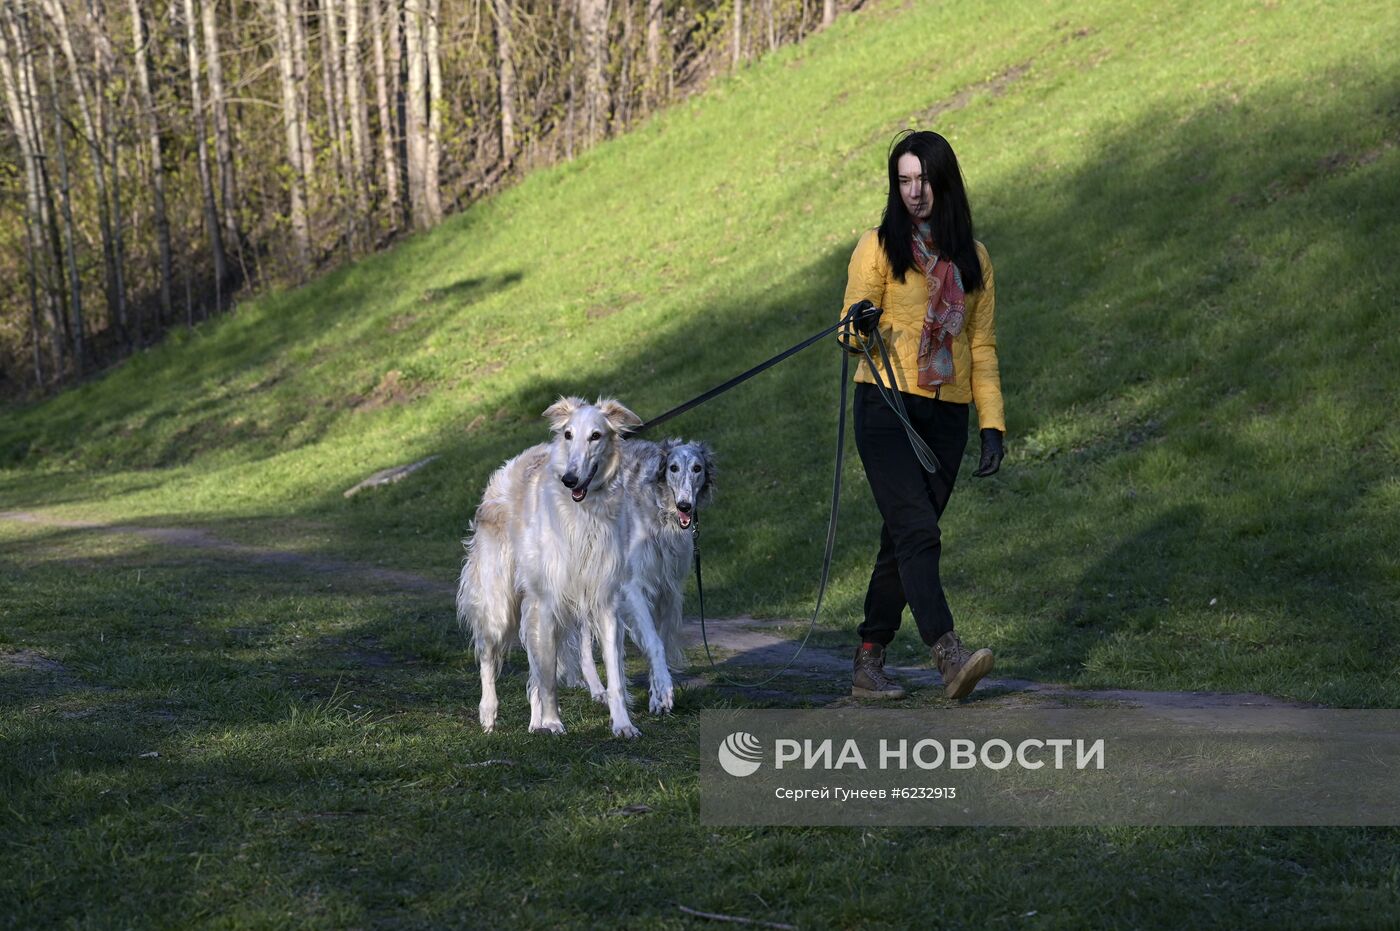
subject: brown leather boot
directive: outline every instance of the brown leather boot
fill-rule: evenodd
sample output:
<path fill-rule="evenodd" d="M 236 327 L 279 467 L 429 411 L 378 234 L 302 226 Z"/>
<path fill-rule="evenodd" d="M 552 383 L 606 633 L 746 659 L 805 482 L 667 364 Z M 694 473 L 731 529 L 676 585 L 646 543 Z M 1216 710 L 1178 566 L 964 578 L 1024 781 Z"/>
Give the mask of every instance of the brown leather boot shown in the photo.
<path fill-rule="evenodd" d="M 971 653 L 964 647 L 954 631 L 948 631 L 932 646 L 932 657 L 944 683 L 945 695 L 951 699 L 961 699 L 971 692 L 979 680 L 992 670 L 994 663 L 992 651 L 984 648 Z"/>
<path fill-rule="evenodd" d="M 853 697 L 881 699 L 895 699 L 904 697 L 906 691 L 884 672 L 885 649 L 883 645 L 875 644 L 868 648 L 860 644 L 855 651 L 853 670 L 853 683 L 851 693 Z"/>

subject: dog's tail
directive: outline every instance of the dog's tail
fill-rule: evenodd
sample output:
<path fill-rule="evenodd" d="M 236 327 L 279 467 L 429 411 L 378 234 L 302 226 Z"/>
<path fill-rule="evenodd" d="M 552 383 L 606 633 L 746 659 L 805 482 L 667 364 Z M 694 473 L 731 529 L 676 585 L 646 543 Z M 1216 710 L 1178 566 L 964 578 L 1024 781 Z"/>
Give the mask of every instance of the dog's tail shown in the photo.
<path fill-rule="evenodd" d="M 492 659 L 499 665 L 511 641 L 519 632 L 519 599 L 516 591 L 514 555 L 511 541 L 497 512 L 498 506 L 489 500 L 481 505 L 473 522 L 471 536 L 464 541 L 466 555 L 461 572 L 456 599 L 457 619 L 465 632 L 470 634 L 478 657 Z"/>

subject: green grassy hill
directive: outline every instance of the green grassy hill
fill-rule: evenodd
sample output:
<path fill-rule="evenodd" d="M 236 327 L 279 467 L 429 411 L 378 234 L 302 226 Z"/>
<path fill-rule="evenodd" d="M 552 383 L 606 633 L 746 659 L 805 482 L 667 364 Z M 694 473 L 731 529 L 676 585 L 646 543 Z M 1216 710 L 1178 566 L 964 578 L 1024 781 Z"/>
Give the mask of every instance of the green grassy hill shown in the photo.
<path fill-rule="evenodd" d="M 455 578 L 467 523 L 490 470 L 546 432 L 538 414 L 559 393 L 616 395 L 646 417 L 671 407 L 835 319 L 855 238 L 880 216 L 887 142 L 903 126 L 939 129 L 960 153 L 981 238 L 995 261 L 1009 456 L 1000 476 L 975 481 L 967 464 L 945 523 L 946 585 L 964 640 L 996 649 L 999 673 L 1092 685 L 1254 691 L 1348 707 L 1400 704 L 1400 427 L 1400 329 L 1394 324 L 1400 249 L 1400 10 L 1392 3 L 878 3 L 802 45 L 781 50 L 628 134 L 452 218 L 440 228 L 297 290 L 265 296 L 138 357 L 93 383 L 0 418 L 0 508 L 127 524 L 207 527 L 219 536 Z M 315 704 L 282 730 L 254 726 L 286 701 L 257 669 L 295 673 L 302 635 L 368 628 L 422 665 L 387 702 L 434 701 L 407 735 L 382 722 L 375 738 L 401 755 L 354 772 L 405 787 L 375 828 L 387 850 L 410 834 L 438 859 L 421 875 L 381 862 L 374 891 L 309 906 L 295 889 L 323 852 L 329 877 L 345 853 L 314 820 L 209 833 L 232 852 L 246 831 L 264 862 L 285 864 L 290 880 L 263 886 L 255 864 L 228 868 L 232 889 L 265 891 L 277 914 L 351 925 L 385 914 L 401 885 L 437 890 L 418 915 L 430 923 L 501 886 L 536 898 L 498 908 L 546 924 L 626 900 L 633 919 L 663 923 L 694 883 L 732 891 L 688 904 L 752 914 L 756 895 L 792 905 L 772 917 L 812 925 L 911 920 L 931 909 L 954 921 L 1080 914 L 1125 926 L 1372 918 L 1396 907 L 1396 857 L 1383 832 L 1247 833 L 1197 832 L 951 832 L 935 844 L 916 833 L 882 832 L 856 855 L 850 832 L 726 832 L 696 841 L 692 761 L 636 766 L 580 736 L 569 789 L 542 801 L 528 786 L 555 774 L 545 749 L 504 736 L 492 751 L 471 731 L 474 672 L 441 598 L 398 605 L 275 586 L 206 569 L 195 579 L 49 529 L 1 523 L 0 614 L 0 645 L 36 647 L 150 703 L 214 689 L 213 733 L 295 793 L 339 764 L 277 765 L 296 737 L 326 748 L 363 739 L 343 705 Z M 717 614 L 803 616 L 814 594 L 829 492 L 839 358 L 816 348 L 673 423 L 675 432 L 711 441 L 723 459 L 722 494 L 705 521 L 707 604 Z M 424 776 L 431 798 L 410 791 L 444 742 L 523 761 L 501 786 L 524 788 L 491 817 L 540 817 L 539 837 L 506 831 L 461 862 L 455 844 L 481 824 L 471 807 L 443 809 L 463 774 Z M 853 450 L 822 643 L 845 643 L 858 615 L 879 525 Z M 895 873 L 926 882 L 928 869 L 965 876 L 978 895 L 953 903 L 893 888 L 883 900 L 859 878 Z M 144 745 L 31 722 L 32 778 L 47 773 L 49 741 L 120 754 Z M 647 800 L 659 811 L 644 829 L 564 810 L 592 805 L 594 783 Z M 693 853 L 705 846 L 690 875 L 558 880 L 585 859 L 608 874 Z M 403 483 L 346 500 L 341 492 L 373 471 L 436 454 L 441 458 Z M 641 727 L 667 760 L 694 751 L 685 722 Z M 225 914 L 226 896 L 211 885 L 167 915 Z M 107 841 L 91 832 L 73 842 L 74 871 L 104 862 Z M 91 641 L 92 618 L 144 645 L 119 656 Z M 190 768 L 185 786 L 230 777 L 224 761 Z M 244 669 L 240 644 L 258 635 L 275 645 Z M 902 661 L 923 653 L 909 624 L 895 645 Z M 181 610 L 199 618 L 193 645 L 174 634 Z M 1212 882 L 1227 867 L 1217 903 L 1184 890 Z M 176 867 L 131 863 L 130 868 L 177 882 Z M 1008 895 L 1004 867 L 1031 865 Z M 54 781 L 92 793 L 98 781 Z"/>
<path fill-rule="evenodd" d="M 1392 66 L 1400 19 L 1389 4 L 1316 5 L 1178 4 L 1142 9 L 1107 1 L 1061 9 L 1040 4 L 877 6 L 799 48 L 785 49 L 626 136 L 455 217 L 438 230 L 298 290 L 263 297 L 48 403 L 6 413 L 0 432 L 0 501 L 131 520 L 240 524 L 257 540 L 309 533 L 310 544 L 450 577 L 482 483 L 497 462 L 543 435 L 538 413 L 557 393 L 615 394 L 645 416 L 662 411 L 824 324 L 839 308 L 846 260 L 858 232 L 879 219 L 887 141 L 903 125 L 939 128 L 961 153 L 982 238 L 996 261 L 1011 457 L 1002 476 L 982 484 L 966 478 L 949 516 L 947 569 L 956 612 L 976 640 L 999 647 L 1008 671 L 1146 686 L 1241 687 L 1343 703 L 1395 700 L 1393 630 L 1398 567 L 1400 336 L 1392 322 L 1400 169 L 1400 81 Z M 673 424 L 716 445 L 727 467 L 723 500 L 707 521 L 716 610 L 799 614 L 812 597 L 834 429 L 836 355 L 829 349 L 810 353 Z M 830 620 L 845 626 L 857 610 L 876 525 L 857 462 L 852 464 Z M 402 486 L 347 502 L 340 492 L 372 471 L 437 453 L 443 458 Z M 1317 648 L 1349 668 L 1345 678 L 1316 669 Z"/>

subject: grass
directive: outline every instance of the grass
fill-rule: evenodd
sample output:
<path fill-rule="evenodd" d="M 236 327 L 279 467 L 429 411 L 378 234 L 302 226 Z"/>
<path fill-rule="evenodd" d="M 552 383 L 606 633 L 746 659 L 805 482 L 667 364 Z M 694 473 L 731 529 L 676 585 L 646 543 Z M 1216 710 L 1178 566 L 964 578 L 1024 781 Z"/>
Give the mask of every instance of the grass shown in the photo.
<path fill-rule="evenodd" d="M 1393 323 L 1400 183 L 1400 82 L 1392 68 L 1400 17 L 1388 4 L 1134 4 L 1102 0 L 1077 5 L 877 4 L 801 46 L 782 50 L 625 136 L 452 218 L 440 228 L 297 290 L 262 296 L 55 399 L 5 410 L 0 421 L 0 506 L 107 523 L 204 527 L 226 538 L 454 578 L 467 521 L 491 468 L 543 434 L 539 413 L 558 393 L 616 394 L 645 416 L 662 411 L 823 326 L 838 310 L 850 248 L 881 209 L 885 144 L 902 125 L 938 128 L 957 147 L 997 275 L 1010 459 L 995 479 L 962 478 L 945 523 L 947 588 L 965 640 L 995 648 L 1002 673 L 1093 686 L 1254 691 L 1339 706 L 1397 706 L 1400 515 L 1400 336 Z M 586 924 L 606 914 L 653 927 L 684 924 L 673 904 L 815 926 L 875 923 L 1376 926 L 1398 910 L 1396 836 L 1389 830 L 846 831 L 705 829 L 696 822 L 697 710 L 728 700 L 694 693 L 635 746 L 611 742 L 593 706 L 570 700 L 561 741 L 526 740 L 519 677 L 502 687 L 504 731 L 487 739 L 473 729 L 474 677 L 445 598 L 336 584 L 293 568 L 248 567 L 117 537 L 0 521 L 0 651 L 30 651 L 62 667 L 0 667 L 4 841 L 0 920 L 12 924 Z M 721 494 L 706 522 L 707 603 L 715 613 L 801 616 L 811 605 L 829 485 L 837 358 L 814 349 L 675 422 L 675 430 L 711 441 L 724 459 Z M 858 615 L 877 525 L 853 449 L 823 638 L 836 638 Z M 402 483 L 345 500 L 340 492 L 375 470 L 433 455 L 441 458 Z M 901 660 L 919 652 L 909 624 L 895 645 Z"/>

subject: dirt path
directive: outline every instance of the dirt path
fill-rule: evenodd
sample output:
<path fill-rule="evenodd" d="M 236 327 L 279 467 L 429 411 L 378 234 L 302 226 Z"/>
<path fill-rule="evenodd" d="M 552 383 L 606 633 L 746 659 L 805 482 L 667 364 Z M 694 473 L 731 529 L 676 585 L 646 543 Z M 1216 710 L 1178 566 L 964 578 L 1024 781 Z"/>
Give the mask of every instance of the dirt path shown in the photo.
<path fill-rule="evenodd" d="M 439 593 L 450 597 L 455 587 L 451 582 L 355 562 L 314 556 L 228 541 L 200 528 L 158 528 L 67 519 L 26 511 L 0 511 L 0 520 L 108 535 L 125 535 L 257 564 L 305 570 L 340 581 L 368 579 L 414 593 Z M 760 688 L 740 690 L 713 677 L 703 652 L 700 626 L 692 617 L 686 627 L 687 644 L 697 661 L 676 683 L 683 688 L 715 688 L 778 703 L 841 705 L 852 701 L 848 696 L 851 661 L 849 653 L 809 644 L 783 676 Z M 1236 707 L 1303 707 L 1307 705 L 1258 694 L 1091 689 L 1012 678 L 984 678 L 971 700 L 1025 704 L 1079 702 L 1100 702 L 1161 709 Z M 758 681 L 788 662 L 801 639 L 775 634 L 775 629 L 796 626 L 799 622 L 738 617 L 707 620 L 706 630 L 720 673 L 741 681 Z M 938 687 L 939 678 L 931 668 L 890 666 L 889 670 L 907 685 L 921 689 Z"/>

